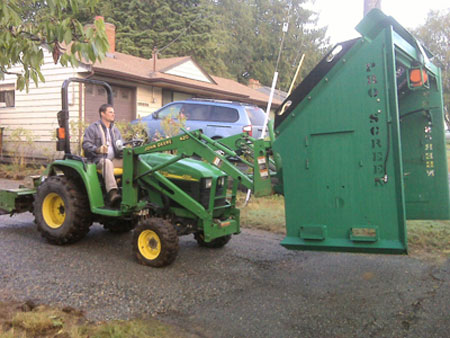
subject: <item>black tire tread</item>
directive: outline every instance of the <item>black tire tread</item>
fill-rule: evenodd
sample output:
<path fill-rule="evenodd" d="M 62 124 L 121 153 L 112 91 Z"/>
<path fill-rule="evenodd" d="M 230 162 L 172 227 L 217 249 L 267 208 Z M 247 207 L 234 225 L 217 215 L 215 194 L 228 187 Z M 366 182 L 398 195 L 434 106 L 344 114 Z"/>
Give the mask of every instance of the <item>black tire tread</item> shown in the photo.
<path fill-rule="evenodd" d="M 88 198 L 84 192 L 79 190 L 73 180 L 63 176 L 52 176 L 47 178 L 45 182 L 41 184 L 38 188 L 34 204 L 33 212 L 35 216 L 35 221 L 38 230 L 45 239 L 51 244 L 62 245 L 76 242 L 83 238 L 89 232 L 89 228 L 92 223 L 92 217 L 90 211 L 89 202 Z M 49 186 L 50 192 L 56 188 L 62 188 L 67 200 L 66 213 L 68 212 L 73 213 L 73 221 L 67 228 L 64 234 L 56 236 L 49 231 L 42 216 L 41 210 L 43 201 L 46 195 L 45 190 L 47 186 Z"/>
<path fill-rule="evenodd" d="M 153 267 L 163 267 L 171 264 L 176 258 L 179 248 L 178 234 L 174 226 L 168 221 L 164 219 L 155 217 L 152 217 L 141 220 L 138 225 L 134 230 L 133 237 L 133 251 L 138 260 L 141 264 Z M 138 238 L 140 233 L 145 230 L 152 230 L 157 233 L 161 241 L 161 254 L 155 259 L 150 261 L 146 259 L 140 254 L 138 246 Z"/>

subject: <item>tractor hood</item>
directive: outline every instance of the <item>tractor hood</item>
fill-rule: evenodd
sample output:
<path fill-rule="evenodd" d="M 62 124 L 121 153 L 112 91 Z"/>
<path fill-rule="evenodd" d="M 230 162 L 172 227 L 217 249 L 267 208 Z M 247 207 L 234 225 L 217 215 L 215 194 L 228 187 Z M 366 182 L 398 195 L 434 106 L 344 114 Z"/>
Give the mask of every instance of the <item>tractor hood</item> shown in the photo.
<path fill-rule="evenodd" d="M 170 179 L 174 179 L 190 181 L 198 181 L 203 178 L 226 176 L 226 174 L 219 169 L 211 165 L 211 164 L 196 160 L 187 158 L 178 161 L 165 167 L 159 171 L 161 174 Z M 171 160 L 175 156 L 167 153 L 151 153 L 153 154 L 140 155 L 140 159 L 153 167 L 155 167 Z"/>

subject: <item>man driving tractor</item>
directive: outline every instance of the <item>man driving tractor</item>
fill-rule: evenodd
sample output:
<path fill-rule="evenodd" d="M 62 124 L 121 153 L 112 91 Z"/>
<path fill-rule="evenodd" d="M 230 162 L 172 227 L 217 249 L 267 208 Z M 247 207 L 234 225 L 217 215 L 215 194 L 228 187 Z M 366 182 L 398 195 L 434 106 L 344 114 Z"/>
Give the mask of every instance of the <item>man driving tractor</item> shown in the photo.
<path fill-rule="evenodd" d="M 119 148 L 122 141 L 121 133 L 114 124 L 115 118 L 115 114 L 113 106 L 109 104 L 104 104 L 99 107 L 99 112 L 100 120 L 93 123 L 85 130 L 82 146 L 86 157 L 90 161 L 97 164 L 97 168 L 101 170 L 105 183 L 108 201 L 110 206 L 116 207 L 121 199 L 116 180 L 114 176 L 114 168 L 122 168 L 123 164 L 122 157 L 122 153 Z"/>

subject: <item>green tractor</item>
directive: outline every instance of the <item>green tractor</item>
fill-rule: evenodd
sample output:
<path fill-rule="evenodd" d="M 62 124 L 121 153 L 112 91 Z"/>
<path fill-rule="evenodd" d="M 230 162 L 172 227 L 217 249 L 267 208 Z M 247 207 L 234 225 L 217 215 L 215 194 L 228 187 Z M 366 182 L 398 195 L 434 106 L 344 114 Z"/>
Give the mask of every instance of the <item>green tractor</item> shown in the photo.
<path fill-rule="evenodd" d="M 211 164 L 187 158 L 186 154 L 175 155 L 160 152 L 159 148 L 183 141 L 184 136 L 174 139 L 166 139 L 155 143 L 142 146 L 142 140 L 133 140 L 124 144 L 123 154 L 124 160 L 123 169 L 115 170 L 123 198 L 119 208 L 111 208 L 105 202 L 105 190 L 102 179 L 95 164 L 87 162 L 85 158 L 72 154 L 70 149 L 67 96 L 67 90 L 70 83 L 74 81 L 104 86 L 108 95 L 108 104 L 113 102 L 111 87 L 106 83 L 101 81 L 78 79 L 69 79 L 64 82 L 62 89 L 62 109 L 58 114 L 57 149 L 65 151 L 64 158 L 51 163 L 37 188 L 34 200 L 33 211 L 38 230 L 52 244 L 64 244 L 76 242 L 85 236 L 93 222 L 99 222 L 107 229 L 113 232 L 125 232 L 134 229 L 133 244 L 134 252 L 141 263 L 155 267 L 163 266 L 172 263 L 178 252 L 178 235 L 194 234 L 199 245 L 212 248 L 217 248 L 226 245 L 233 234 L 239 233 L 239 211 L 235 206 L 237 185 L 233 187 L 231 195 L 227 195 L 228 177 L 224 172 Z M 128 148 L 127 143 L 133 146 Z"/>

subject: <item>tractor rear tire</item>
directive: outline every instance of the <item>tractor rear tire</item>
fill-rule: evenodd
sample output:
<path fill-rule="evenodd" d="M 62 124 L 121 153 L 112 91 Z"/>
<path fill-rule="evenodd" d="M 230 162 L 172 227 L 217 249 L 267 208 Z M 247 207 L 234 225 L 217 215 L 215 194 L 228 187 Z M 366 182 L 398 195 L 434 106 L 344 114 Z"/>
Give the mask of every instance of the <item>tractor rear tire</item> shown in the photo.
<path fill-rule="evenodd" d="M 204 233 L 202 232 L 196 232 L 195 234 L 194 232 L 194 237 L 200 247 L 213 248 L 220 248 L 226 245 L 231 239 L 231 235 L 228 235 L 214 239 L 210 242 L 206 242 L 204 239 Z"/>
<path fill-rule="evenodd" d="M 50 176 L 38 187 L 34 205 L 35 222 L 38 230 L 41 234 L 49 243 L 59 245 L 67 244 L 76 242 L 83 238 L 89 231 L 89 228 L 92 222 L 88 198 L 85 193 L 79 189 L 72 179 L 62 176 Z"/>
<path fill-rule="evenodd" d="M 179 248 L 178 243 L 178 236 L 175 227 L 169 222 L 161 218 L 156 218 L 155 217 L 145 219 L 139 222 L 139 225 L 135 228 L 133 236 L 133 251 L 138 260 L 141 264 L 153 267 L 163 267 L 171 264 L 175 259 L 178 253 Z"/>
<path fill-rule="evenodd" d="M 104 219 L 99 222 L 103 225 L 104 229 L 109 231 L 112 233 L 119 234 L 128 232 L 132 230 L 137 226 L 138 220 L 136 219 L 121 219 L 112 218 L 108 219 Z"/>

